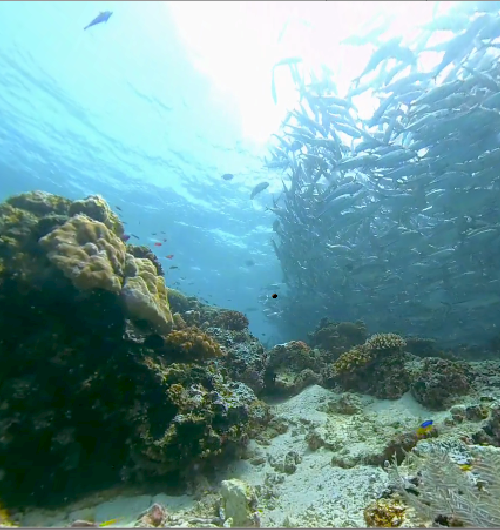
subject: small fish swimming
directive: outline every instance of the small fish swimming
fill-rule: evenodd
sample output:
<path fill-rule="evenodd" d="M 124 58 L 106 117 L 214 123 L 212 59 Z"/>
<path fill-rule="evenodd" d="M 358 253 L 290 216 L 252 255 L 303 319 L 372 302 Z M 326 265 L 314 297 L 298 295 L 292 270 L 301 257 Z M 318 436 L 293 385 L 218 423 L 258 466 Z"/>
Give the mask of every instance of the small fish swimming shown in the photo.
<path fill-rule="evenodd" d="M 251 196 L 250 194 L 250 199 L 253 200 L 255 196 L 261 192 L 269 187 L 269 183 L 265 181 L 263 181 L 256 185 L 252 191 Z"/>
<path fill-rule="evenodd" d="M 116 524 L 123 518 L 115 518 L 103 522 L 99 524 L 99 527 L 104 527 Z"/>
<path fill-rule="evenodd" d="M 139 236 L 138 236 L 134 234 L 130 234 L 131 236 L 137 239 L 140 239 Z"/>
<path fill-rule="evenodd" d="M 417 436 L 420 437 L 424 437 L 428 434 L 433 430 L 433 420 L 425 420 L 417 430 Z"/>
<path fill-rule="evenodd" d="M 113 13 L 110 11 L 103 11 L 98 14 L 88 25 L 84 27 L 84 31 L 91 27 L 103 23 L 107 22 L 112 15 Z"/>
<path fill-rule="evenodd" d="M 177 266 L 172 266 L 168 268 L 170 269 L 168 270 L 172 270 L 180 268 Z"/>
<path fill-rule="evenodd" d="M 154 246 L 157 247 L 161 247 L 162 245 L 162 243 L 160 242 L 154 242 Z"/>
<path fill-rule="evenodd" d="M 120 236 L 120 239 L 124 242 L 128 241 L 131 237 L 130 235 L 124 234 Z"/>
<path fill-rule="evenodd" d="M 234 175 L 229 173 L 226 173 L 221 176 L 222 179 L 228 181 L 232 180 L 234 177 Z"/>
<path fill-rule="evenodd" d="M 171 254 L 169 255 L 164 256 L 166 257 L 166 258 L 171 260 L 174 256 L 175 255 Z"/>

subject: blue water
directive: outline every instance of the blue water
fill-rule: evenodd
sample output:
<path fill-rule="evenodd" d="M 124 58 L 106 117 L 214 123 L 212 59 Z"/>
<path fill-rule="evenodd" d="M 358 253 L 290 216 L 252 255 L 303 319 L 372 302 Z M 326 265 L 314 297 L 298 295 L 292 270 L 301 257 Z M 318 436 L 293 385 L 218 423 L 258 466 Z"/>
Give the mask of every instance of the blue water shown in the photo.
<path fill-rule="evenodd" d="M 174 264 L 180 269 L 167 271 L 167 286 L 178 282 L 185 293 L 200 296 L 215 304 L 240 311 L 260 305 L 256 297 L 266 293 L 265 284 L 282 280 L 279 267 L 269 243 L 273 218 L 264 208 L 271 203 L 271 195 L 266 192 L 252 202 L 248 197 L 255 183 L 270 178 L 260 159 L 263 149 L 243 138 L 237 103 L 219 92 L 207 76 L 197 71 L 180 37 L 166 2 L 9 2 L 0 2 L 0 199 L 36 188 L 75 199 L 91 194 L 100 194 L 114 207 L 121 208 L 127 231 L 140 237 L 140 242 L 151 246 L 158 239 L 151 233 L 165 231 L 168 240 L 157 253 L 160 257 L 174 253 L 174 260 L 161 259 L 165 269 Z M 258 337 L 267 338 L 276 333 L 260 312 L 251 312 L 250 328 Z M 83 32 L 83 28 L 102 10 L 114 11 L 108 23 Z M 230 171 L 236 175 L 232 182 L 224 182 L 219 176 Z M 245 265 L 247 259 L 255 260 L 253 268 Z"/>

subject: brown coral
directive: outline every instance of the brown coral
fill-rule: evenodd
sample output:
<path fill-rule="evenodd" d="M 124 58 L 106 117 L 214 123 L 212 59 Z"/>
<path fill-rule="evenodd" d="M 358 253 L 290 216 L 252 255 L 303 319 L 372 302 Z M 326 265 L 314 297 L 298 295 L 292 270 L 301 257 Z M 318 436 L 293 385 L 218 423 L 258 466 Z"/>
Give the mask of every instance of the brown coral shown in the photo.
<path fill-rule="evenodd" d="M 465 395 L 470 391 L 470 386 L 473 376 L 468 363 L 456 362 L 444 359 L 432 358 L 425 358 L 422 370 L 414 382 L 411 389 L 412 394 L 417 401 L 431 410 L 443 410 L 448 407 L 453 397 Z"/>
<path fill-rule="evenodd" d="M 330 352 L 336 357 L 340 354 L 364 342 L 368 335 L 364 322 L 358 321 L 354 323 L 346 322 L 337 323 L 328 321 L 325 317 L 321 321 L 318 327 L 314 332 L 309 334 L 309 341 L 312 347 L 317 347 Z"/>
<path fill-rule="evenodd" d="M 248 318 L 242 313 L 238 311 L 232 310 L 218 310 L 216 313 L 209 321 L 212 327 L 217 327 L 233 331 L 242 331 L 248 327 L 249 323 Z"/>
<path fill-rule="evenodd" d="M 401 526 L 404 520 L 405 507 L 399 500 L 393 499 L 380 499 L 373 502 L 364 509 L 364 518 L 367 526 L 374 527 L 397 527 Z"/>
<path fill-rule="evenodd" d="M 211 337 L 199 329 L 194 327 L 189 327 L 185 329 L 172 331 L 165 339 L 165 343 L 168 353 L 187 361 L 194 360 L 203 360 L 222 356 L 223 353 L 219 344 Z"/>
<path fill-rule="evenodd" d="M 343 389 L 365 392 L 380 398 L 393 399 L 398 398 L 409 389 L 410 381 L 409 374 L 404 366 L 402 348 L 406 344 L 403 338 L 394 334 L 378 334 L 372 336 L 363 344 L 341 355 L 333 364 L 333 381 L 340 383 Z"/>

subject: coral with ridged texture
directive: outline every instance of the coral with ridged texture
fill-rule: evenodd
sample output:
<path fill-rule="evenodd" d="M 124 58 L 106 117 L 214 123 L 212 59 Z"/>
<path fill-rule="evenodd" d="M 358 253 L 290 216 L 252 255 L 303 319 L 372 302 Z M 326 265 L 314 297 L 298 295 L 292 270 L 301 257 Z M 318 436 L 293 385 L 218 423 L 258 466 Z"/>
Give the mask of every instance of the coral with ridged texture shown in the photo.
<path fill-rule="evenodd" d="M 46 252 L 51 263 L 63 272 L 76 288 L 83 290 L 102 289 L 118 294 L 122 286 L 122 280 L 125 261 L 125 244 L 104 224 L 94 220 L 85 215 L 75 215 L 62 226 L 57 228 L 39 240 L 40 245 Z"/>
<path fill-rule="evenodd" d="M 158 275 L 154 264 L 148 258 L 133 258 L 130 254 L 127 257 L 127 274 L 123 288 L 121 292 L 127 311 L 133 319 L 146 321 L 161 334 L 167 334 L 172 330 L 173 324 L 172 316 L 168 305 L 167 288 L 166 289 L 164 278 Z"/>
<path fill-rule="evenodd" d="M 215 340 L 200 329 L 194 327 L 190 327 L 185 329 L 173 330 L 165 339 L 165 343 L 167 348 L 172 354 L 177 355 L 186 362 L 193 360 L 202 360 L 220 357 L 223 355 L 221 348 Z"/>

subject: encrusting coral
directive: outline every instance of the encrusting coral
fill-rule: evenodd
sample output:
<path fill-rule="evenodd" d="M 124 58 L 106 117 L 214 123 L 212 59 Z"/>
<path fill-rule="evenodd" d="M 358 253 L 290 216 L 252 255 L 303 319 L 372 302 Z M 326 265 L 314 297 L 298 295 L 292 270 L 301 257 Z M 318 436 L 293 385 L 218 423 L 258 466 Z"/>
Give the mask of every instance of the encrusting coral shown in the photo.
<path fill-rule="evenodd" d="M 102 223 L 82 214 L 71 217 L 64 225 L 55 229 L 45 236 L 39 239 L 39 244 L 46 254 L 50 262 L 64 273 L 77 289 L 81 290 L 102 289 L 118 294 L 122 287 L 126 251 L 124 242 Z"/>
<path fill-rule="evenodd" d="M 175 355 L 180 359 L 184 359 L 184 362 L 189 362 L 193 360 L 201 360 L 219 357 L 223 355 L 220 345 L 204 332 L 194 327 L 189 327 L 185 329 L 174 330 L 165 337 L 165 345 L 168 353 Z"/>

